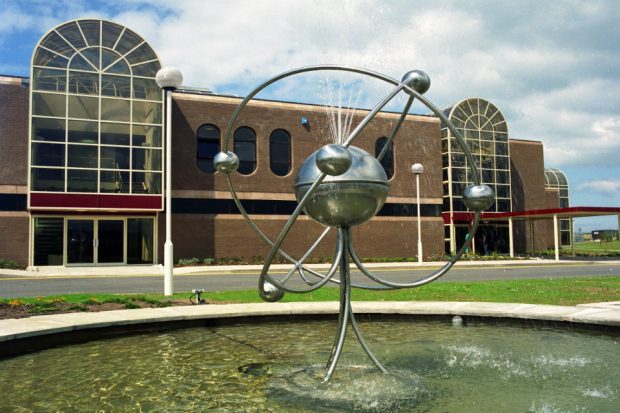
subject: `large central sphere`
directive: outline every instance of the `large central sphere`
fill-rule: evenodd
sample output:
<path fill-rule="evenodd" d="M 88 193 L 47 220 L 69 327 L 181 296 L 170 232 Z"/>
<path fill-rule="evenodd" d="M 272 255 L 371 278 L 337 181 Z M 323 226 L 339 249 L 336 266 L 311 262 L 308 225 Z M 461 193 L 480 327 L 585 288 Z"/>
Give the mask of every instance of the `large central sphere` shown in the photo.
<path fill-rule="evenodd" d="M 362 149 L 352 146 L 347 149 L 351 156 L 351 164 L 347 171 L 337 176 L 327 175 L 305 205 L 304 212 L 322 225 L 335 227 L 348 227 L 361 224 L 374 216 L 383 205 L 387 197 L 389 186 L 386 174 L 382 166 L 377 159 Z M 317 154 L 321 151 L 316 151 L 306 159 L 297 174 L 295 185 L 295 192 L 298 203 L 311 186 L 322 173 L 316 163 Z"/>

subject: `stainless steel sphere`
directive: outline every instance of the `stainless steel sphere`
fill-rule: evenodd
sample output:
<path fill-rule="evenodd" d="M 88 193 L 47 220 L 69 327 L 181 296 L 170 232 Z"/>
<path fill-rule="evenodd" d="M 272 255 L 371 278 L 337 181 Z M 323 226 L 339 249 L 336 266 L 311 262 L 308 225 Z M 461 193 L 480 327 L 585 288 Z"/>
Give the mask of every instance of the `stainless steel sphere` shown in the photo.
<path fill-rule="evenodd" d="M 347 171 L 351 165 L 352 162 L 351 155 L 345 146 L 335 144 L 328 144 L 321 148 L 317 153 L 315 158 L 316 164 L 320 171 L 328 175 L 335 176 L 341 175 Z"/>
<path fill-rule="evenodd" d="M 483 211 L 489 208 L 495 202 L 495 193 L 488 185 L 470 185 L 463 191 L 463 201 L 468 208 L 473 211 Z"/>
<path fill-rule="evenodd" d="M 424 94 L 430 88 L 431 82 L 430 78 L 427 73 L 421 70 L 411 70 L 402 77 L 401 82 L 405 84 L 421 94 Z"/>
<path fill-rule="evenodd" d="M 239 166 L 239 160 L 236 154 L 232 152 L 228 151 L 229 152 L 220 152 L 215 156 L 213 161 L 215 169 L 220 172 L 225 174 L 229 174 L 236 171 Z"/>
<path fill-rule="evenodd" d="M 284 292 L 273 285 L 267 281 L 262 277 L 259 283 L 259 294 L 262 299 L 267 302 L 276 302 L 280 300 L 284 296 Z"/>
<path fill-rule="evenodd" d="M 348 227 L 361 224 L 374 216 L 383 205 L 387 197 L 389 186 L 385 172 L 383 168 L 377 159 L 362 149 L 352 146 L 348 148 L 351 158 L 351 165 L 345 173 L 337 176 L 327 175 L 306 204 L 304 210 L 308 215 L 323 225 L 335 227 Z M 295 189 L 296 198 L 299 202 L 321 173 L 316 160 L 319 150 L 308 157 L 299 170 L 296 178 Z"/>

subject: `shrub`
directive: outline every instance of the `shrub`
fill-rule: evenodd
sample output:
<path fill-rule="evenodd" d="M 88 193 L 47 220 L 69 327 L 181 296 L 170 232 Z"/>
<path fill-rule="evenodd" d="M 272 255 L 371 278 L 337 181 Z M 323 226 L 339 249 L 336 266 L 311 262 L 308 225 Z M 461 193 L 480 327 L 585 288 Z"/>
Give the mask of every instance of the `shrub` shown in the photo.
<path fill-rule="evenodd" d="M 7 269 L 23 269 L 23 267 L 19 266 L 14 260 L 10 260 L 0 259 L 0 268 Z"/>

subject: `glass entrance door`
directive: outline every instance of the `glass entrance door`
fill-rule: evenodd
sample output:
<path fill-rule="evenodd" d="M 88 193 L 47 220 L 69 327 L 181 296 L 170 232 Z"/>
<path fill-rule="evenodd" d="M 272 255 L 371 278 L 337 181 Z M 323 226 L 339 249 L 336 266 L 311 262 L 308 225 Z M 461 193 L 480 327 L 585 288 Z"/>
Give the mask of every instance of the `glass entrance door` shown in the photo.
<path fill-rule="evenodd" d="M 90 264 L 94 263 L 94 249 L 95 242 L 94 231 L 94 220 L 81 220 L 67 219 L 67 264 Z"/>
<path fill-rule="evenodd" d="M 97 220 L 97 236 L 96 240 L 97 250 L 97 263 L 124 263 L 124 220 L 106 220 Z"/>

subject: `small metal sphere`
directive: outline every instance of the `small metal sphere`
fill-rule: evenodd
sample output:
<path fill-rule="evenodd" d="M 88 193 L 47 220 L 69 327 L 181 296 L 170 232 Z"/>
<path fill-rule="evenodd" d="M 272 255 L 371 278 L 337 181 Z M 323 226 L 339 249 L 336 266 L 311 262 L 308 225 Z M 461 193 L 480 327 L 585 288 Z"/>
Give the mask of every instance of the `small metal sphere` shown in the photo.
<path fill-rule="evenodd" d="M 222 173 L 227 174 L 234 172 L 238 169 L 239 165 L 239 159 L 235 153 L 228 151 L 227 153 L 219 152 L 214 158 L 213 163 L 216 170 Z"/>
<path fill-rule="evenodd" d="M 349 152 L 346 147 L 336 144 L 329 144 L 324 146 L 317 152 L 315 160 L 317 166 L 321 172 L 331 176 L 336 176 L 344 174 L 350 167 L 352 162 L 351 154 Z"/>
<path fill-rule="evenodd" d="M 411 70 L 404 75 L 401 81 L 403 83 L 410 87 L 419 93 L 424 94 L 430 88 L 431 82 L 430 78 L 427 73 L 421 70 Z"/>
<path fill-rule="evenodd" d="M 470 210 L 478 212 L 488 209 L 495 201 L 495 193 L 489 186 L 482 184 L 484 185 L 471 185 L 466 188 L 463 193 L 463 201 Z"/>
<path fill-rule="evenodd" d="M 417 174 L 421 174 L 424 172 L 424 168 L 422 164 L 418 163 L 416 163 L 412 165 L 411 168 L 412 173 Z"/>
<path fill-rule="evenodd" d="M 259 294 L 262 299 L 267 302 L 276 302 L 282 299 L 284 292 L 276 287 L 272 284 L 267 281 L 262 277 L 259 280 Z"/>
<path fill-rule="evenodd" d="M 327 175 L 307 202 L 304 209 L 305 213 L 321 224 L 334 227 L 349 227 L 358 225 L 371 219 L 382 207 L 387 197 L 389 185 L 385 171 L 377 159 L 362 149 L 351 146 L 347 149 L 351 156 L 352 161 L 351 165 L 346 172 L 338 176 Z M 295 183 L 295 194 L 298 202 L 302 199 L 321 173 L 317 165 L 316 158 L 319 150 L 307 158 L 298 171 Z"/>

